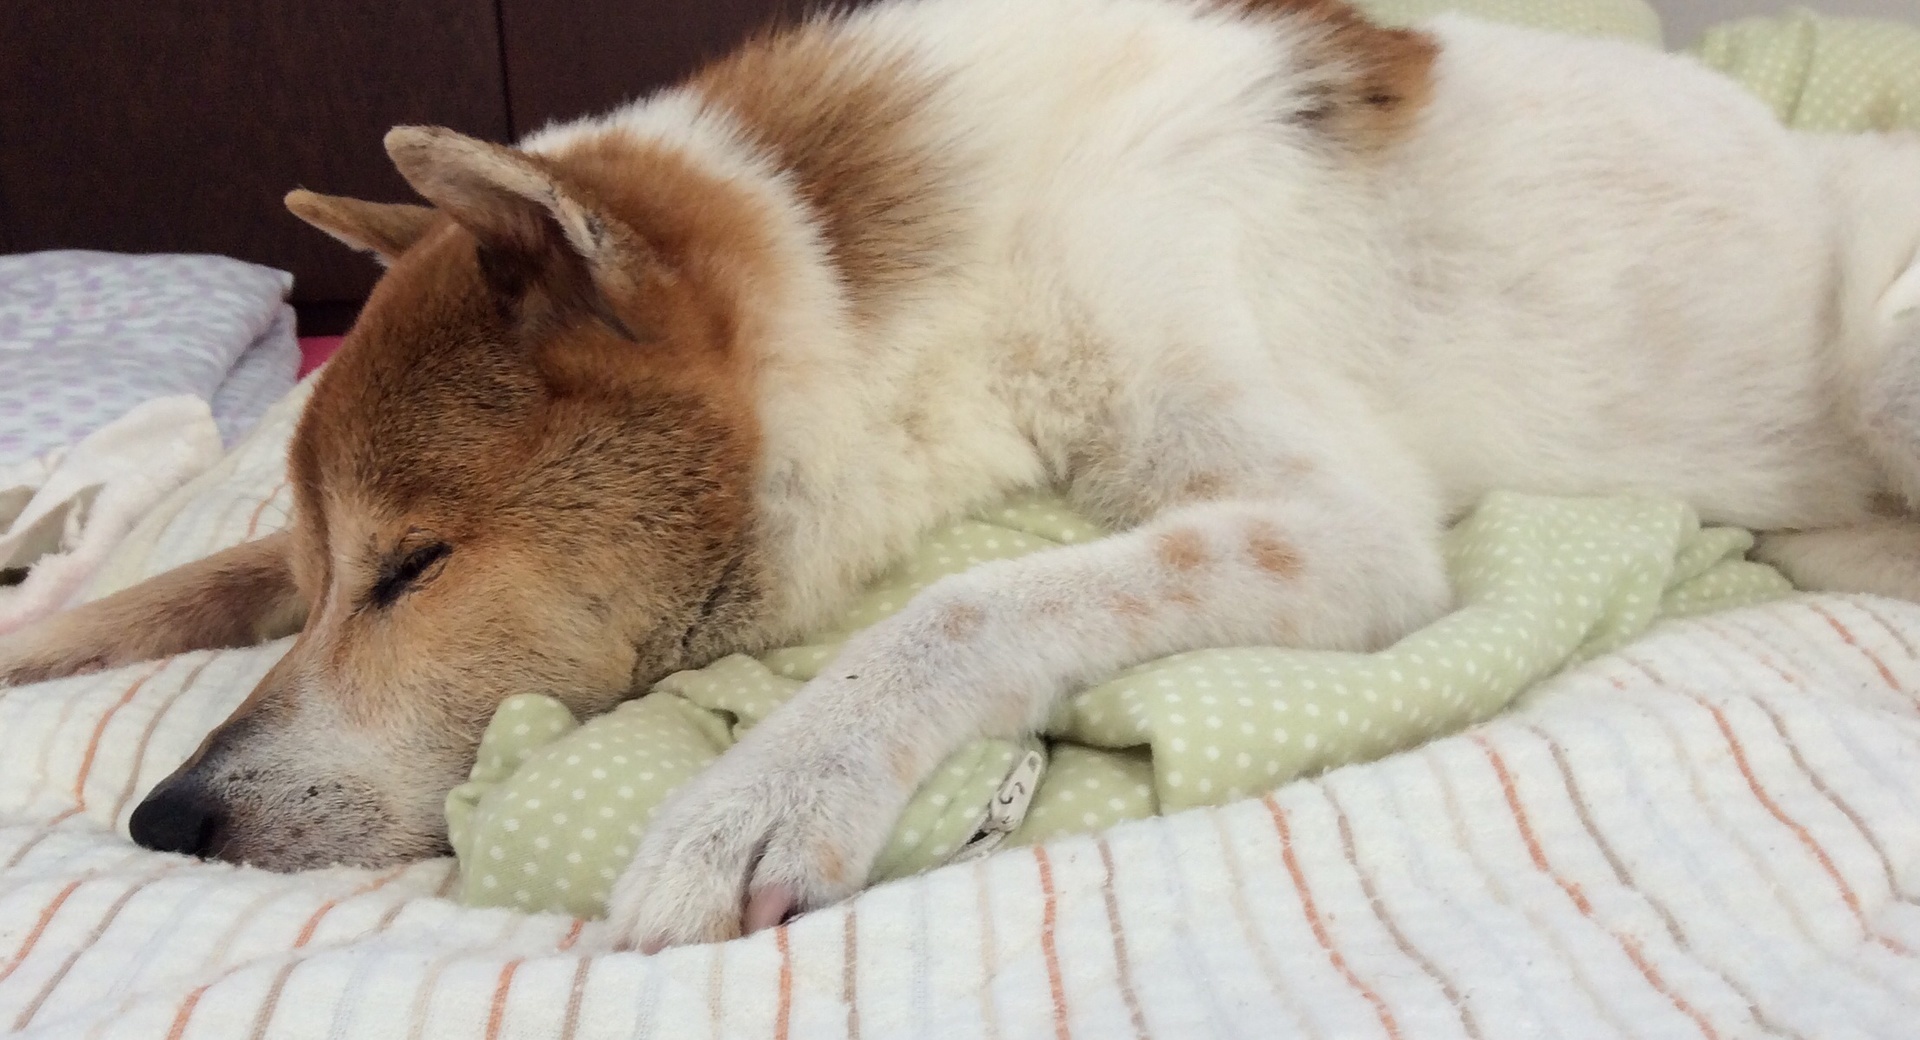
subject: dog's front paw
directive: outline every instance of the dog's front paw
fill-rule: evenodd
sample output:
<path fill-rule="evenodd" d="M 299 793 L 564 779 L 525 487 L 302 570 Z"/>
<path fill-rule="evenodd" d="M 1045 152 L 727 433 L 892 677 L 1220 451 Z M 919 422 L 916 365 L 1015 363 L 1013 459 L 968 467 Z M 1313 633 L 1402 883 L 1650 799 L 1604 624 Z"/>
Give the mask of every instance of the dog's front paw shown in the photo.
<path fill-rule="evenodd" d="M 108 650 L 86 646 L 69 639 L 61 639 L 60 625 L 64 618 L 57 617 L 0 637 L 0 689 L 100 671 L 126 662 L 118 660 Z"/>
<path fill-rule="evenodd" d="M 771 719 L 664 803 L 648 828 L 633 861 L 614 887 L 608 915 L 619 944 L 651 953 L 672 945 L 726 940 L 783 922 L 794 914 L 835 902 L 859 890 L 911 792 L 865 749 L 801 734 L 775 734 L 780 719 Z"/>

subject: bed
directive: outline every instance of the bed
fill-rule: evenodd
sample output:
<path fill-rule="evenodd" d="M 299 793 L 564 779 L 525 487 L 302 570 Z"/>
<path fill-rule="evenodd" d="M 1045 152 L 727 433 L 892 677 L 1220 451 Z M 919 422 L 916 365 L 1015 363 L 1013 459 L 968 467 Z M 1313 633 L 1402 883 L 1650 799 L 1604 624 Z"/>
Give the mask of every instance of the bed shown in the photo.
<path fill-rule="evenodd" d="M 644 956 L 611 953 L 601 924 L 570 914 L 471 904 L 453 860 L 287 876 L 148 853 L 125 841 L 125 819 L 142 793 L 184 758 L 272 664 L 285 645 L 200 653 L 0 692 L 0 1030 L 45 1037 L 408 1036 L 487 1037 L 1137 1036 L 1500 1037 L 1584 1036 L 1912 1036 L 1920 1001 L 1920 605 L 1862 597 L 1793 595 L 1717 613 L 1670 619 L 1531 688 L 1504 713 L 1400 753 L 1088 834 L 1060 834 L 875 886 L 851 901 L 744 940 Z M 1762 91 L 1788 119 L 1843 130 L 1913 120 L 1918 45 L 1895 30 L 1797 15 L 1710 31 L 1702 53 Z M 90 597 L 285 524 L 289 502 L 282 456 L 307 383 L 270 409 L 231 452 L 147 512 L 89 579 Z M 1657 40 L 1658 21 L 1638 2 L 1583 0 L 1556 7 L 1488 0 L 1492 14 Z M 1866 88 L 1809 89 L 1839 70 L 1882 70 Z M 1428 5 L 1381 0 L 1386 16 L 1416 18 Z"/>

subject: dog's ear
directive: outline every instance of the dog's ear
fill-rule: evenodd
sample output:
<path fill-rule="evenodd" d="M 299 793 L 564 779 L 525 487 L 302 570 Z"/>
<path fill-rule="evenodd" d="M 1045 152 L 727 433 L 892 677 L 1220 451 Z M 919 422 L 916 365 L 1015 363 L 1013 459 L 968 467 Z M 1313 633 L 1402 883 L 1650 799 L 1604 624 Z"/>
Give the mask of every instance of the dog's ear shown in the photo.
<path fill-rule="evenodd" d="M 291 213 L 352 248 L 374 254 L 384 263 L 390 263 L 426 233 L 436 216 L 432 208 L 418 205 L 378 203 L 321 194 L 297 188 L 285 196 L 284 203 Z"/>
<path fill-rule="evenodd" d="M 543 158 L 437 127 L 401 126 L 387 133 L 384 144 L 401 175 L 424 197 L 477 238 L 482 271 L 502 298 L 521 304 L 536 288 L 548 305 L 561 308 L 584 306 L 628 339 L 636 338 L 606 302 L 626 295 L 655 263 L 648 243 L 580 189 L 565 182 Z"/>

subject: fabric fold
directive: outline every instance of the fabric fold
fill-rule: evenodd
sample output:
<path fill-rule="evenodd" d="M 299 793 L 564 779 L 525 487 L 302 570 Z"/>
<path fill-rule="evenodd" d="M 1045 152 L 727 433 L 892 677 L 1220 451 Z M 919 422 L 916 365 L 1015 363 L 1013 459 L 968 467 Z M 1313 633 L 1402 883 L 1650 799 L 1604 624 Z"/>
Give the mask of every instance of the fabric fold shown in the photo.
<path fill-rule="evenodd" d="M 223 452 L 218 430 L 206 402 L 188 394 L 150 399 L 72 446 L 27 463 L 0 467 L 0 505 L 17 504 L 17 510 L 0 510 L 0 619 L 0 634 L 13 630 L 69 605 L 141 517 L 165 496 L 214 464 Z"/>

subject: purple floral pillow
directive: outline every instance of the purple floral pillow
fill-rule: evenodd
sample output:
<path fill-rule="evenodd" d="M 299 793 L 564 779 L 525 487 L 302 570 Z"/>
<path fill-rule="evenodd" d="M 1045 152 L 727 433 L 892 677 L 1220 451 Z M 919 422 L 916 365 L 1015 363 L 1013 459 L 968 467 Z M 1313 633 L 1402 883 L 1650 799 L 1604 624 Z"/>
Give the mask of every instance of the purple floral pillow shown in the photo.
<path fill-rule="evenodd" d="M 210 402 L 229 442 L 293 385 L 299 358 L 291 311 L 284 301 L 293 279 L 284 272 L 224 257 L 204 255 L 129 255 L 80 251 L 54 251 L 0 257 L 0 465 L 23 461 L 74 443 L 150 398 L 187 392 Z"/>

